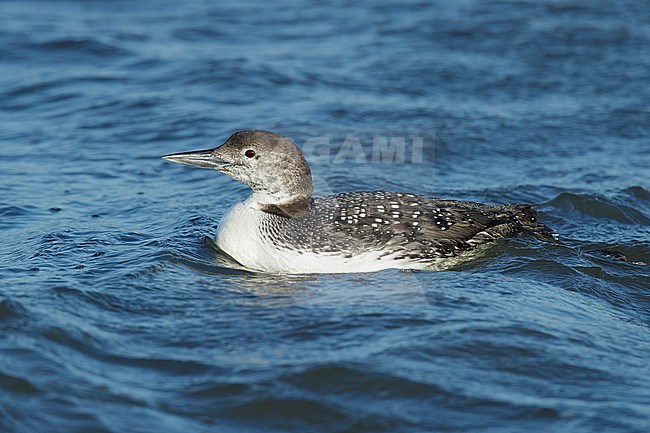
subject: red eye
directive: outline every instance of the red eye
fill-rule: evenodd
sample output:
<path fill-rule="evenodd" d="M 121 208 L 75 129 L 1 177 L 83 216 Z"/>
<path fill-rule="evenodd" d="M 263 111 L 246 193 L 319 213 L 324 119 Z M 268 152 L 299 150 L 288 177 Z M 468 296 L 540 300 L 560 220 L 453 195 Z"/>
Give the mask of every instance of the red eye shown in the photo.
<path fill-rule="evenodd" d="M 247 150 L 246 149 L 245 155 L 246 157 L 251 158 L 255 156 L 255 151 L 251 149 Z"/>

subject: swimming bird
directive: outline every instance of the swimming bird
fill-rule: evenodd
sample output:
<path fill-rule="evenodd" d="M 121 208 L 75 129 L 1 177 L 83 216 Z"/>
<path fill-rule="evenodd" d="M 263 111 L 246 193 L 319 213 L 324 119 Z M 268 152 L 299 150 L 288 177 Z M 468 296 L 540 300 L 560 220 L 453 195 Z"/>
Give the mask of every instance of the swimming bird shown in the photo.
<path fill-rule="evenodd" d="M 218 227 L 215 244 L 248 270 L 284 274 L 370 272 L 389 268 L 442 270 L 471 259 L 483 247 L 499 239 L 530 233 L 541 239 L 550 238 L 551 231 L 537 220 L 537 213 L 532 206 L 523 204 L 488 205 L 472 202 L 433 198 L 411 193 L 378 191 L 345 193 L 312 198 L 312 172 L 300 149 L 289 139 L 272 132 L 257 130 L 245 130 L 234 133 L 221 145 L 213 149 L 165 155 L 164 160 L 197 167 L 217 170 L 249 186 L 253 193 L 244 201 L 233 205 L 223 217 Z"/>

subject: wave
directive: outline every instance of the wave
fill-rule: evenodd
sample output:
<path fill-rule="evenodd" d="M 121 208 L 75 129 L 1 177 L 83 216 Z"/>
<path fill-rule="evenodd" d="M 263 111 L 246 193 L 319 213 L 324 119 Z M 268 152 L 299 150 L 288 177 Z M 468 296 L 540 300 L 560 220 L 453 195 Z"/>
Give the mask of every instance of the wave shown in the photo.
<path fill-rule="evenodd" d="M 605 196 L 589 194 L 579 194 L 566 192 L 543 204 L 558 208 L 565 212 L 564 216 L 574 213 L 593 218 L 613 220 L 621 223 L 630 224 L 650 225 L 650 217 L 644 212 L 647 205 L 638 199 L 632 201 L 621 198 L 609 198 Z M 638 187 L 642 197 L 648 192 Z M 634 206 L 640 201 L 642 202 L 643 206 Z"/>

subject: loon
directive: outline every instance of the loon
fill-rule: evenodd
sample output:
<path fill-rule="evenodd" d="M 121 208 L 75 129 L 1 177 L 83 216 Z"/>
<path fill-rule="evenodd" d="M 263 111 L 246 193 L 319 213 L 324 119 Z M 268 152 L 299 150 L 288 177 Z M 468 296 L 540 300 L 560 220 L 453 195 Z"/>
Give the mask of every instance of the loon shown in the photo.
<path fill-rule="evenodd" d="M 529 233 L 543 240 L 552 239 L 551 230 L 537 221 L 537 213 L 531 205 L 513 204 L 492 206 L 473 202 L 439 199 L 410 193 L 375 191 L 345 193 L 312 198 L 313 185 L 310 167 L 298 147 L 289 139 L 272 132 L 257 130 L 244 130 L 232 134 L 225 143 L 213 149 L 166 155 L 161 158 L 172 162 L 219 171 L 249 186 L 253 192 L 246 200 L 231 207 L 219 223 L 215 244 L 245 268 L 252 271 L 285 274 L 370 272 L 393 268 L 442 270 L 472 259 L 472 253 L 499 239 Z"/>

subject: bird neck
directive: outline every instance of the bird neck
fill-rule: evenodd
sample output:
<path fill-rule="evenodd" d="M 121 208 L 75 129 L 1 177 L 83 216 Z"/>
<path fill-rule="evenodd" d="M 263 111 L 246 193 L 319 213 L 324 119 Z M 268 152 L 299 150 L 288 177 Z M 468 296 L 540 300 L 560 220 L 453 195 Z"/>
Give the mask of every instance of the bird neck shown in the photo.
<path fill-rule="evenodd" d="M 310 203 L 310 195 L 304 193 L 300 194 L 290 195 L 270 194 L 254 191 L 248 199 L 248 203 L 253 207 L 266 213 L 288 218 L 292 218 L 300 216 L 306 213 Z"/>

